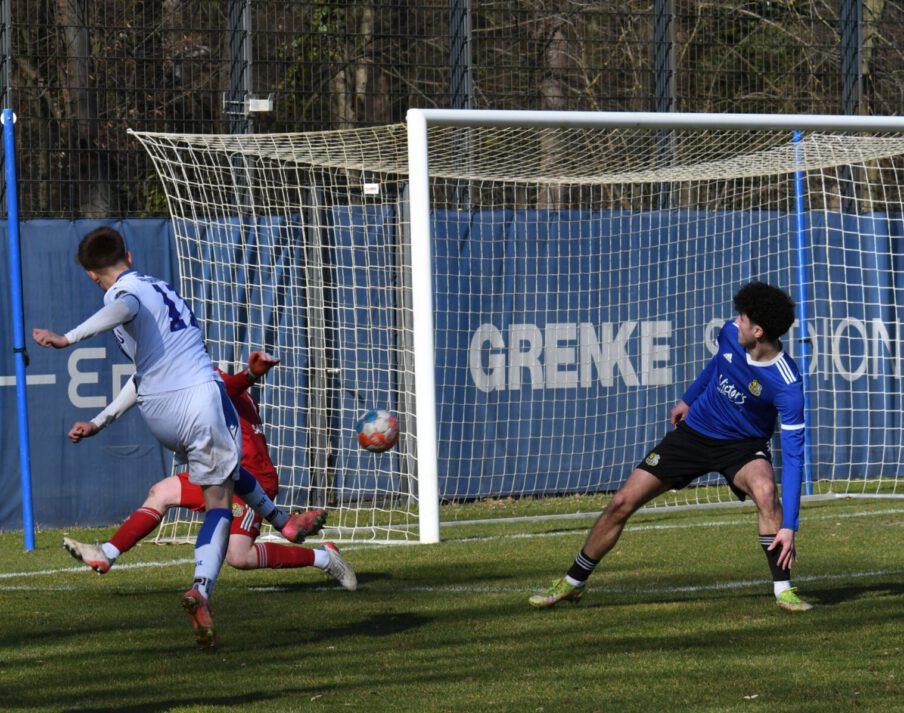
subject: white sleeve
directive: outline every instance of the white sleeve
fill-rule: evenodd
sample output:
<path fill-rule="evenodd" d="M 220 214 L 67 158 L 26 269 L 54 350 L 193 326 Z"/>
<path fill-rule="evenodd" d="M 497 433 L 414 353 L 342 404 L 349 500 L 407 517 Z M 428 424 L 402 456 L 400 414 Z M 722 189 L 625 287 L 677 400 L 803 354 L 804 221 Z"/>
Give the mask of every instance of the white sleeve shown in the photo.
<path fill-rule="evenodd" d="M 102 411 L 90 421 L 100 430 L 104 428 L 110 423 L 117 419 L 137 403 L 137 391 L 134 376 L 129 379 L 115 399 Z"/>
<path fill-rule="evenodd" d="M 136 316 L 140 307 L 140 303 L 134 295 L 124 294 L 119 298 L 103 307 L 82 323 L 63 335 L 68 339 L 70 345 L 91 337 L 102 332 L 110 330 L 129 321 Z"/>

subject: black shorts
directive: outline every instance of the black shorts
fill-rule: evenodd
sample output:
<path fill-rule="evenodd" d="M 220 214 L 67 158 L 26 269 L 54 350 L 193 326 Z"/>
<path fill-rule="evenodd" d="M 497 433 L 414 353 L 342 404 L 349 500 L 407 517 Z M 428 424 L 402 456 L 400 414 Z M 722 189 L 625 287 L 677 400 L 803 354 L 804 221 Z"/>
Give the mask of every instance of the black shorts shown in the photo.
<path fill-rule="evenodd" d="M 747 495 L 733 485 L 733 478 L 743 466 L 756 459 L 764 459 L 772 463 L 770 443 L 768 439 L 755 438 L 741 439 L 716 439 L 700 433 L 681 422 L 659 442 L 637 466 L 677 489 L 684 488 L 696 479 L 712 472 L 720 473 L 738 498 L 743 501 Z"/>

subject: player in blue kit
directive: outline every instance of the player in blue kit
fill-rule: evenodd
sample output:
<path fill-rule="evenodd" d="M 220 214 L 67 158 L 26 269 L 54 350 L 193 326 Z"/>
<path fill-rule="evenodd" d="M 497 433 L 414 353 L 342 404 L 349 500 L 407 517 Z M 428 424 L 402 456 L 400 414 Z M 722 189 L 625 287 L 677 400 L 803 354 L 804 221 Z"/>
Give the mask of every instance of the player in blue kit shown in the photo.
<path fill-rule="evenodd" d="M 537 608 L 551 607 L 561 601 L 578 601 L 583 596 L 587 579 L 601 559 L 615 546 L 629 517 L 643 505 L 668 490 L 683 488 L 706 473 L 719 472 L 740 500 L 750 497 L 758 509 L 759 541 L 765 553 L 772 575 L 776 603 L 783 609 L 796 612 L 809 610 L 812 606 L 799 598 L 791 584 L 791 567 L 796 558 L 795 533 L 799 527 L 799 512 L 804 450 L 804 422 L 802 378 L 796 364 L 783 350 L 780 338 L 794 323 L 794 303 L 783 290 L 757 281 L 741 288 L 733 299 L 738 318 L 725 323 L 719 335 L 717 353 L 671 411 L 670 420 L 675 427 L 635 468 L 596 522 L 568 573 L 543 592 L 531 596 L 528 603 Z M 782 489 L 784 504 L 780 501 L 773 477 L 770 442 L 778 415 L 780 421 L 783 462 Z"/>
<path fill-rule="evenodd" d="M 77 259 L 91 279 L 105 291 L 103 308 L 63 336 L 42 328 L 33 329 L 33 339 L 43 347 L 64 348 L 102 332 L 112 330 L 123 351 L 135 364 L 134 386 L 141 415 L 156 438 L 188 466 L 189 482 L 202 487 L 205 517 L 195 543 L 195 569 L 193 586 L 183 595 L 182 604 L 191 617 L 199 645 L 204 649 L 213 649 L 216 639 L 208 599 L 225 557 L 232 518 L 233 491 L 293 542 L 323 526 L 325 511 L 312 521 L 309 513 L 287 516 L 272 503 L 256 480 L 241 467 L 242 443 L 238 415 L 206 351 L 197 322 L 187 303 L 165 282 L 132 270 L 132 258 L 119 232 L 103 226 L 87 234 L 79 244 Z"/>

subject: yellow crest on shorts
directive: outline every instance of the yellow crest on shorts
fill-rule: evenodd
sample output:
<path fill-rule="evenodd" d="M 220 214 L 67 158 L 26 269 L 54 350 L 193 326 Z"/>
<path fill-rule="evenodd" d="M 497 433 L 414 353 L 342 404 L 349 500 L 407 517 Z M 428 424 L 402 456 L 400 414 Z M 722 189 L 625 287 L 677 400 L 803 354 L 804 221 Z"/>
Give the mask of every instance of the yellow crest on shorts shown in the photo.
<path fill-rule="evenodd" d="M 760 396 L 762 392 L 763 388 L 761 384 L 755 379 L 748 384 L 748 389 L 752 395 L 756 396 Z"/>
<path fill-rule="evenodd" d="M 234 502 L 232 505 L 232 517 L 241 517 L 243 513 L 243 509 L 244 509 L 242 505 Z"/>
<path fill-rule="evenodd" d="M 645 458 L 645 463 L 651 466 L 657 466 L 660 460 L 660 456 L 658 453 L 652 452 Z"/>

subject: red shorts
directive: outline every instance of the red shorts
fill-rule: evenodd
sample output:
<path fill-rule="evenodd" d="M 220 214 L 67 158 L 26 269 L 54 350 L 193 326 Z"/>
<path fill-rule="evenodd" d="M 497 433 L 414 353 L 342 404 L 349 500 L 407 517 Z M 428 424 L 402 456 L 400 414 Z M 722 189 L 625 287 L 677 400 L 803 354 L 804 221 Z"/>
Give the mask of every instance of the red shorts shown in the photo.
<path fill-rule="evenodd" d="M 262 518 L 258 515 L 238 497 L 233 497 L 232 508 L 233 519 L 231 524 L 230 535 L 244 535 L 254 539 L 259 537 Z M 181 485 L 181 493 L 180 506 L 196 512 L 204 512 L 204 499 L 201 487 L 188 481 L 188 472 L 183 472 L 176 475 Z M 278 491 L 278 479 L 275 473 L 255 476 L 265 492 L 271 499 L 275 498 Z"/>

